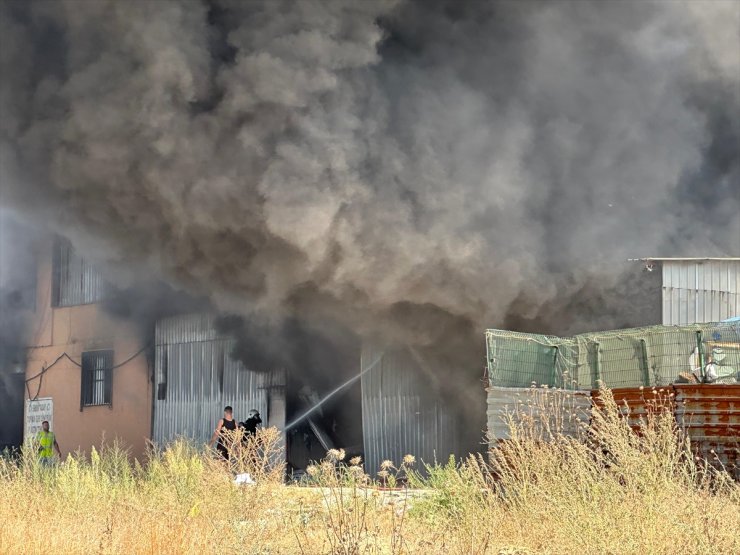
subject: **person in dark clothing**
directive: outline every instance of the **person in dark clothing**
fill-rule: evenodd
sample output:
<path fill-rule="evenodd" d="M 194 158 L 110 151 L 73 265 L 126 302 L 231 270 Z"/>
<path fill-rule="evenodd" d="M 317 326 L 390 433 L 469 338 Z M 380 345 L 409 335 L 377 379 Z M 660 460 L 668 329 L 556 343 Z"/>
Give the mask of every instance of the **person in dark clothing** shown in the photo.
<path fill-rule="evenodd" d="M 229 450 L 227 446 L 231 438 L 229 438 L 230 432 L 234 432 L 236 430 L 237 424 L 233 417 L 233 410 L 231 406 L 226 406 L 224 409 L 224 417 L 220 419 L 209 442 L 209 446 L 212 447 L 214 442 L 218 440 L 216 447 L 218 451 L 224 460 L 229 460 Z"/>
<path fill-rule="evenodd" d="M 262 423 L 259 412 L 255 409 L 250 410 L 248 419 L 240 423 L 240 427 L 243 429 L 243 441 L 246 443 L 249 437 L 256 435 L 257 426 Z"/>

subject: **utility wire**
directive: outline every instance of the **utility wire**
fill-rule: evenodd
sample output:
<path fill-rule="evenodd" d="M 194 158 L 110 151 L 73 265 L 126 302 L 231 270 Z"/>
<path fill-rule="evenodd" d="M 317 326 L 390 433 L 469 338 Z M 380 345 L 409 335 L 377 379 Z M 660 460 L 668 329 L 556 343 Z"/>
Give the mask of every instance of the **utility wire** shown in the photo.
<path fill-rule="evenodd" d="M 82 364 L 71 358 L 71 357 L 68 353 L 64 352 L 53 362 L 49 366 L 43 367 L 41 371 L 25 380 L 26 389 L 28 393 L 29 400 L 36 400 L 40 392 L 43 380 L 43 376 L 54 366 L 63 359 L 65 358 L 78 367 L 82 368 Z M 145 346 L 140 349 L 123 361 L 109 368 L 112 370 L 116 369 L 129 363 L 151 346 L 151 342 L 148 342 Z M 39 377 L 39 383 L 37 389 L 36 394 L 32 396 L 30 391 L 29 382 L 30 382 Z"/>

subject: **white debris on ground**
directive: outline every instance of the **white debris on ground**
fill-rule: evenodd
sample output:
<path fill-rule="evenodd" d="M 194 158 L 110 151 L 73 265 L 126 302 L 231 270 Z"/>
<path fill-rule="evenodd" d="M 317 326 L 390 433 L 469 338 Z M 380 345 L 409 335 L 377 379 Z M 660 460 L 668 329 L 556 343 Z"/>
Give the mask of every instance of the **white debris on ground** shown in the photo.
<path fill-rule="evenodd" d="M 253 479 L 249 473 L 243 473 L 241 474 L 237 474 L 234 480 L 234 485 L 256 485 L 256 481 Z"/>

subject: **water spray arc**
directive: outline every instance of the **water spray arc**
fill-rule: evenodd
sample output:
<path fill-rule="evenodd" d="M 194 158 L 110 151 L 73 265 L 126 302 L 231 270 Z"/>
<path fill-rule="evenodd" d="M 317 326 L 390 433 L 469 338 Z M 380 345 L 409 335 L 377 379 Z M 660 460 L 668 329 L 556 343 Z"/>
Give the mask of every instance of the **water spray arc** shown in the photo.
<path fill-rule="evenodd" d="M 285 426 L 284 431 L 288 431 L 307 417 L 337 393 L 346 387 L 357 381 L 360 377 L 373 368 L 379 363 L 383 356 L 381 353 L 370 365 L 363 369 L 356 375 L 352 377 L 337 387 L 326 395 L 306 411 Z"/>

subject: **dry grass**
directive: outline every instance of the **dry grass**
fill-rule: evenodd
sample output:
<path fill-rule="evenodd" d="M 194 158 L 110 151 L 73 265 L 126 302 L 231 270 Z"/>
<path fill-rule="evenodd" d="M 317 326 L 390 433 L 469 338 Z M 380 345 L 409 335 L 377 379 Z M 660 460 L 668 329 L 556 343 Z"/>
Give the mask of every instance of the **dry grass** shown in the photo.
<path fill-rule="evenodd" d="M 412 459 L 387 463 L 383 479 L 386 484 L 407 475 L 412 488 L 390 493 L 379 490 L 357 461 L 344 461 L 343 453 L 334 451 L 312 469 L 307 485 L 286 487 L 281 480 L 279 433 L 263 429 L 258 440 L 242 450 L 232 469 L 186 442 L 175 442 L 163 451 L 152 450 L 146 465 L 130 464 L 125 452 L 113 445 L 87 458 L 71 457 L 54 469 L 41 468 L 32 458 L 0 462 L 0 554 L 54 553 L 240 553 L 244 554 L 397 553 L 520 553 L 739 553 L 740 545 L 740 487 L 725 474 L 697 461 L 671 419 L 659 410 L 643 424 L 641 436 L 631 432 L 607 391 L 603 410 L 595 414 L 593 425 L 574 438 L 561 435 L 556 427 L 544 429 L 530 420 L 512 426 L 512 438 L 485 460 L 479 457 L 428 467 L 425 476 L 411 470 L 416 465 Z M 231 472 L 246 470 L 258 479 L 257 486 L 234 486 Z M 563 409 L 542 405 L 539 409 L 552 412 Z"/>

